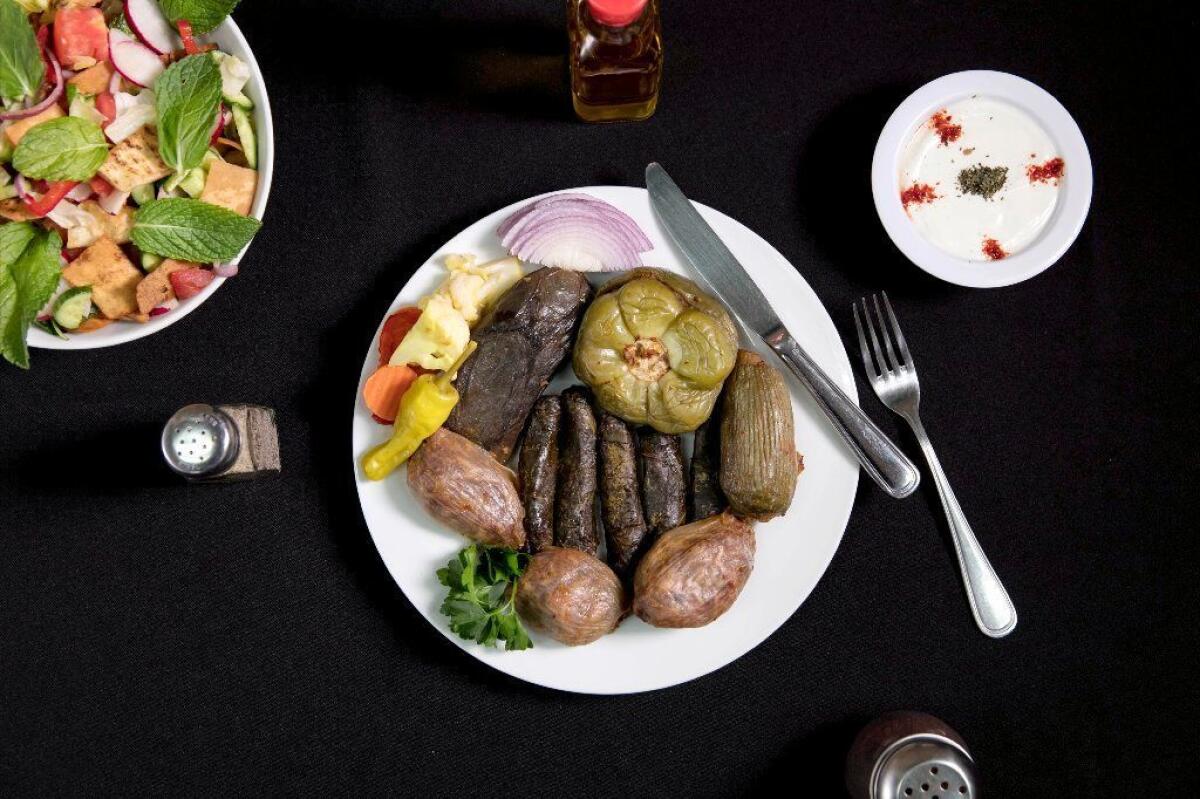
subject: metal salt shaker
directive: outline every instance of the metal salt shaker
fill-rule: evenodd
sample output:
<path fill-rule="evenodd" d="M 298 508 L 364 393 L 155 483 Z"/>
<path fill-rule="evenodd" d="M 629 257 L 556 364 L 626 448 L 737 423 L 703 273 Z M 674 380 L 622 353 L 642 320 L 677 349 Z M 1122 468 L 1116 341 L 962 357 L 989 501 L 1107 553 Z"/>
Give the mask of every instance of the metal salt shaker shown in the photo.
<path fill-rule="evenodd" d="M 928 714 L 905 711 L 886 714 L 867 725 L 857 736 L 847 758 L 846 785 L 853 799 L 967 799 L 978 796 L 975 764 L 961 736 L 946 723 Z"/>
<path fill-rule="evenodd" d="M 190 480 L 212 482 L 223 482 L 246 479 L 280 472 L 280 463 L 277 431 L 274 411 L 269 408 L 246 404 L 226 405 L 191 404 L 180 409 L 168 421 L 164 427 L 161 439 L 162 452 L 168 466 L 176 473 Z"/>

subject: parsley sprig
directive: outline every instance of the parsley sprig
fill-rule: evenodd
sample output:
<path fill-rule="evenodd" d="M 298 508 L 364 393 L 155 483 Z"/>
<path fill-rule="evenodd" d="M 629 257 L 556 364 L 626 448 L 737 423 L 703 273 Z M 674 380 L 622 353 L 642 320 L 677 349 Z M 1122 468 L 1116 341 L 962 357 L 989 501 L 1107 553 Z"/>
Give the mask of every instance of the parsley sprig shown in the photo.
<path fill-rule="evenodd" d="M 449 589 L 440 611 L 450 618 L 450 629 L 462 638 L 494 647 L 498 640 L 505 641 L 505 651 L 529 649 L 533 645 L 515 610 L 514 603 L 519 580 L 528 563 L 529 556 L 511 549 L 471 544 L 462 550 L 437 572 L 438 581 Z"/>

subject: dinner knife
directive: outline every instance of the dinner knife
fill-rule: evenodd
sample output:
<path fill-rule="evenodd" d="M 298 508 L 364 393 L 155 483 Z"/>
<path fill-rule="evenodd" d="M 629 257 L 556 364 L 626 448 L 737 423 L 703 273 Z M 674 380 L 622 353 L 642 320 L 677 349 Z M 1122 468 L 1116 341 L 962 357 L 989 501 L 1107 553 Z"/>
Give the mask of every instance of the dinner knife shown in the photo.
<path fill-rule="evenodd" d="M 920 476 L 914 464 L 825 373 L 793 338 L 754 281 L 659 163 L 650 163 L 646 170 L 646 183 L 652 205 L 663 225 L 688 262 L 702 279 L 702 283 L 729 307 L 745 331 L 762 339 L 808 390 L 867 473 L 893 497 L 902 498 L 911 494 L 919 484 Z"/>

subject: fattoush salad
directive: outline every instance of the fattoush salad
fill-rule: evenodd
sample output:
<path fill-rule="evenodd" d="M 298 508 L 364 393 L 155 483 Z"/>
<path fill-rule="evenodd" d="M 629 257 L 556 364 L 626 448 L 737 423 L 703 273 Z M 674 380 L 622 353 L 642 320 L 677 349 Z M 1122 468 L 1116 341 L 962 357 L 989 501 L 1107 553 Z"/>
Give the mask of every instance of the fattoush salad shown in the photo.
<path fill-rule="evenodd" d="M 454 634 L 481 644 L 519 651 L 533 646 L 529 629 L 568 645 L 588 644 L 615 630 L 631 612 L 651 626 L 673 628 L 706 626 L 731 608 L 750 576 L 756 550 L 754 524 L 787 513 L 804 462 L 796 449 L 791 400 L 782 375 L 753 352 L 739 350 L 734 323 L 723 306 L 684 277 L 640 264 L 651 243 L 634 220 L 611 204 L 585 194 L 563 193 L 536 200 L 504 220 L 497 233 L 512 257 L 481 264 L 469 254 L 446 257 L 447 277 L 434 292 L 388 316 L 380 333 L 378 366 L 363 385 L 363 400 L 378 423 L 392 425 L 391 435 L 361 457 L 364 476 L 378 481 L 405 465 L 407 487 L 429 516 L 472 542 L 436 574 L 448 591 L 441 608 Z M 568 367 L 579 382 L 558 394 L 545 393 L 553 376 Z M 598 289 L 582 273 L 611 272 Z"/>
<path fill-rule="evenodd" d="M 257 233 L 261 222 L 249 216 L 258 185 L 258 153 L 252 102 L 245 91 L 251 73 L 246 63 L 203 40 L 237 4 L 232 0 L 0 0 L 0 355 L 17 366 L 28 368 L 27 330 L 33 324 L 58 337 L 91 332 L 114 322 L 143 323 L 201 292 L 216 277 L 236 274 L 233 260 Z"/>

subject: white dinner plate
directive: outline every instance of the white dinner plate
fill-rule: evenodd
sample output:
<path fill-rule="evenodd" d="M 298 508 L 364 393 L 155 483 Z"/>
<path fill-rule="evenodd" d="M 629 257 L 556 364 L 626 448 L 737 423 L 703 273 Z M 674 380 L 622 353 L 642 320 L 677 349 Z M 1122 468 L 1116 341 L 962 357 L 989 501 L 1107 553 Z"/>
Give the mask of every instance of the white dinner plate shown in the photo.
<path fill-rule="evenodd" d="M 364 478 L 359 463 L 363 453 L 389 436 L 391 428 L 375 422 L 362 400 L 362 385 L 378 365 L 378 330 L 367 352 L 355 398 L 351 455 L 363 514 L 378 551 L 399 588 L 431 624 L 471 656 L 514 677 L 551 688 L 591 694 L 622 694 L 658 689 L 688 681 L 722 667 L 754 648 L 793 615 L 816 585 L 832 559 L 848 521 L 858 481 L 858 466 L 813 402 L 790 377 L 798 447 L 806 463 L 789 513 L 756 527 L 757 551 L 754 570 L 738 600 L 725 615 L 703 628 L 683 630 L 654 629 L 635 617 L 625 619 L 615 632 L 589 645 L 571 648 L 533 632 L 533 649 L 513 652 L 487 648 L 454 636 L 439 608 L 446 591 L 435 575 L 468 541 L 430 518 L 411 495 L 402 470 L 377 483 Z M 780 253 L 749 229 L 718 211 L 696 204 L 700 212 L 750 272 L 795 337 L 851 398 L 858 399 L 848 357 L 828 313 L 807 283 Z M 453 238 L 419 269 L 393 302 L 389 314 L 434 290 L 446 275 L 441 259 L 449 253 L 475 253 L 484 261 L 505 255 L 494 232 L 502 220 L 526 200 L 482 218 Z M 644 263 L 686 275 L 690 274 L 652 212 L 645 189 L 603 186 L 573 189 L 610 202 L 632 216 L 655 244 L 654 250 L 644 255 Z M 549 390 L 553 391 L 576 381 L 568 363 Z M 595 284 L 607 278 L 593 275 Z"/>
<path fill-rule="evenodd" d="M 223 51 L 240 58 L 250 69 L 250 78 L 243 92 L 255 103 L 252 112 L 258 147 L 258 178 L 255 197 L 249 215 L 263 221 L 273 177 L 274 143 L 272 115 L 265 82 L 257 62 L 245 38 L 231 16 L 225 20 L 212 32 L 201 37 L 202 42 L 214 42 Z M 197 308 L 215 293 L 229 278 L 216 277 L 195 296 L 179 302 L 178 306 L 167 313 L 151 318 L 145 323 L 118 321 L 90 333 L 71 334 L 63 340 L 31 324 L 27 337 L 28 347 L 61 350 L 85 350 L 118 345 L 151 335 L 177 322 Z M 238 265 L 252 245 L 251 241 L 230 263 Z"/>

